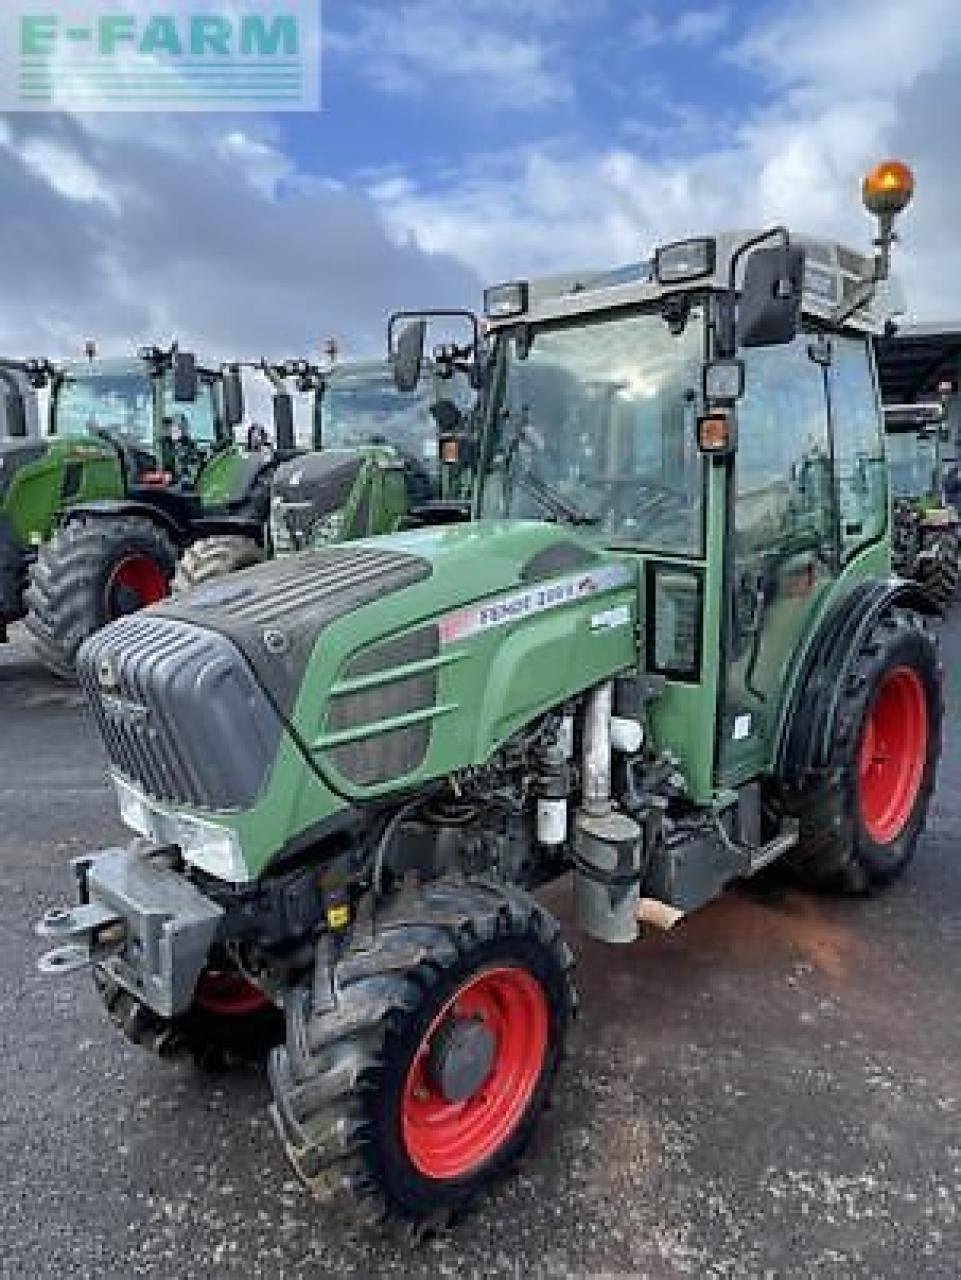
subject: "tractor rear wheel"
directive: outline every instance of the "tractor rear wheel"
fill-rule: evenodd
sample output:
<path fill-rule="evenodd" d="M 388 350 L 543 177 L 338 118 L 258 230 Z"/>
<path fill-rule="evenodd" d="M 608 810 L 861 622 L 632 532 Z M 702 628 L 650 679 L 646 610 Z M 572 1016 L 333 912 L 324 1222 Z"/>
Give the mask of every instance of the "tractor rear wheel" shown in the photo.
<path fill-rule="evenodd" d="M 238 535 L 225 535 L 201 539 L 187 548 L 181 560 L 174 586 L 175 591 L 187 591 L 210 581 L 263 562 L 265 557 L 263 549 L 254 539 Z"/>
<path fill-rule="evenodd" d="M 942 613 L 947 612 L 956 596 L 961 575 L 961 552 L 957 532 L 945 531 L 928 540 L 919 562 L 916 577 L 935 606 Z"/>
<path fill-rule="evenodd" d="M 527 1146 L 548 1097 L 577 1001 L 571 979 L 572 957 L 553 918 L 527 894 L 487 879 L 441 881 L 401 898 L 378 918 L 375 932 L 352 942 L 335 966 L 333 1008 L 314 1011 L 309 986 L 293 991 L 287 1003 L 287 1042 L 271 1054 L 272 1114 L 294 1168 L 319 1201 L 329 1203 L 347 1189 L 365 1220 L 394 1218 L 416 1230 L 442 1225 L 513 1166 Z"/>
<path fill-rule="evenodd" d="M 176 567 L 176 550 L 167 535 L 148 519 L 141 517 L 94 518 L 75 519 L 54 533 L 50 541 L 40 548 L 25 597 L 27 612 L 25 623 L 43 665 L 62 678 L 73 678 L 76 654 L 85 639 L 108 623 L 169 596 Z"/>
<path fill-rule="evenodd" d="M 864 640 L 844 686 L 836 719 L 829 783 L 810 788 L 796 810 L 800 819 L 801 844 L 789 858 L 800 877 L 812 885 L 860 893 L 887 883 L 901 873 L 912 858 L 925 823 L 940 754 L 943 711 L 940 671 L 936 643 L 917 614 L 894 608 L 879 618 Z"/>
<path fill-rule="evenodd" d="M 187 1014 L 172 1020 L 161 1017 L 126 990 L 104 968 L 93 968 L 94 982 L 112 1021 L 133 1044 L 167 1059 L 189 1053 L 202 1067 L 221 1067 L 233 1061 L 256 1058 L 278 1043 L 283 1037 L 283 1019 L 278 1009 L 262 991 L 234 970 L 208 970 L 200 978 L 192 1007 Z"/>

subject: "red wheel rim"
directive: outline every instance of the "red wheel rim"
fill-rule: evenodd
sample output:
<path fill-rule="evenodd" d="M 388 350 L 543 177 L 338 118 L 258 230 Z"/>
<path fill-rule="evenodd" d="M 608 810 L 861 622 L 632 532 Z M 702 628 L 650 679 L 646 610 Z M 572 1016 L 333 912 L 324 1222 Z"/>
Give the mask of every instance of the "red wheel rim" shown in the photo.
<path fill-rule="evenodd" d="M 525 969 L 501 966 L 475 975 L 444 1005 L 422 1040 L 406 1078 L 402 1098 L 401 1130 L 405 1150 L 417 1170 L 433 1179 L 451 1179 L 464 1176 L 485 1163 L 512 1135 L 528 1107 L 542 1071 L 548 1047 L 549 1016 L 546 998 L 538 980 Z M 433 1037 L 447 1017 L 482 1019 L 497 1043 L 489 1073 L 478 1089 L 463 1102 L 450 1102 L 433 1084 L 426 1066 Z"/>
<path fill-rule="evenodd" d="M 259 1012 L 271 1004 L 269 997 L 258 987 L 238 973 L 218 971 L 207 971 L 200 978 L 195 995 L 195 1004 L 204 1011 L 219 1017 L 245 1017 Z"/>
<path fill-rule="evenodd" d="M 886 675 L 875 695 L 863 726 L 859 754 L 859 791 L 862 822 L 871 839 L 881 845 L 891 843 L 903 831 L 913 813 L 925 769 L 928 743 L 928 712 L 924 687 L 917 673 L 908 667 L 897 667 Z"/>
<path fill-rule="evenodd" d="M 130 613 L 166 598 L 170 592 L 169 581 L 161 566 L 150 556 L 143 554 L 134 554 L 124 558 L 116 565 L 107 582 L 106 593 L 108 614 L 111 619 Z"/>

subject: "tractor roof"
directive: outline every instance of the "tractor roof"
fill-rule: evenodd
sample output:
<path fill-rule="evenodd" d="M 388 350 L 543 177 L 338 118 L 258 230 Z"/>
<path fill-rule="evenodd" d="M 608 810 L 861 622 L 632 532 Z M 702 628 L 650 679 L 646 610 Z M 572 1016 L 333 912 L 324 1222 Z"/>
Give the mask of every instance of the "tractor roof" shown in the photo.
<path fill-rule="evenodd" d="M 731 231 L 713 237 L 681 242 L 693 246 L 714 246 L 704 259 L 711 268 L 680 282 L 661 283 L 655 278 L 654 261 L 641 261 L 613 269 L 588 269 L 527 281 L 527 308 L 502 316 L 488 314 L 488 326 L 493 331 L 525 320 L 534 323 L 568 318 L 617 307 L 648 304 L 673 294 L 727 289 L 731 260 L 737 249 L 760 233 L 749 231 Z M 804 247 L 806 254 L 803 312 L 828 322 L 835 308 L 852 297 L 856 290 L 874 276 L 874 259 L 839 243 L 792 233 L 792 242 Z M 873 303 L 856 311 L 845 325 L 873 333 L 883 332 L 886 321 L 899 309 L 899 299 L 890 282 L 881 282 Z"/>
<path fill-rule="evenodd" d="M 135 357 L 111 357 L 107 358 L 81 359 L 62 361 L 57 371 L 68 377 L 112 376 L 117 377 L 129 375 L 142 375 L 150 372 L 149 367 L 143 360 Z"/>

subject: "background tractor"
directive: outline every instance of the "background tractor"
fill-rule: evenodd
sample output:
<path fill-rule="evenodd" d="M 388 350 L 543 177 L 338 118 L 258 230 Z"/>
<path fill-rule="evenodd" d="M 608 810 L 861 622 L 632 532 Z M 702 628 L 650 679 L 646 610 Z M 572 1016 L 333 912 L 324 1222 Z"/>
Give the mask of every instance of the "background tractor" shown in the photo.
<path fill-rule="evenodd" d="M 860 893 L 893 880 L 913 857 L 935 783 L 942 722 L 940 670 L 923 591 L 890 575 L 889 494 L 871 340 L 887 319 L 882 291 L 894 214 L 911 192 L 907 170 L 887 163 L 864 184 L 867 204 L 882 215 L 877 260 L 779 229 L 665 244 L 649 264 L 488 290 L 483 435 L 475 475 L 472 521 L 314 549 L 212 585 L 107 628 L 86 643 L 78 665 L 109 755 L 122 817 L 138 839 L 76 860 L 80 906 L 48 914 L 39 929 L 58 945 L 40 963 L 50 973 L 91 966 L 110 1017 L 140 1045 L 162 1051 L 251 1044 L 267 1011 L 284 1018 L 270 1061 L 274 1121 L 295 1170 L 331 1214 L 351 1192 L 365 1212 L 419 1225 L 445 1220 L 516 1163 L 548 1101 L 576 1007 L 571 952 L 535 889 L 566 877 L 578 927 L 607 943 L 633 943 L 642 925 L 670 927 L 738 881 L 782 859 L 809 881 Z M 392 360 L 400 389 L 419 384 L 424 320 L 393 329 Z"/>
<path fill-rule="evenodd" d="M 179 555 L 196 540 L 228 534 L 248 548 L 262 546 L 269 504 L 268 483 L 274 456 L 236 447 L 233 429 L 243 411 L 235 393 L 228 396 L 221 373 L 198 367 L 192 354 L 146 347 L 132 360 L 90 358 L 57 366 L 45 360 L 5 363 L 8 408 L 18 425 L 25 409 L 15 378 L 25 375 L 34 390 L 47 392 L 48 412 L 42 439 L 13 439 L 0 444 L 0 635 L 9 623 L 23 617 L 42 662 L 59 675 L 71 675 L 76 650 L 88 635 L 107 622 L 168 595 Z"/>
<path fill-rule="evenodd" d="M 299 388 L 312 391 L 311 451 L 279 468 L 272 484 L 271 535 L 276 554 L 388 532 L 416 524 L 455 523 L 469 518 L 471 469 L 477 434 L 475 339 L 470 345 L 439 347 L 417 388 L 404 395 L 397 390 L 389 363 L 378 361 L 345 363 L 323 373 L 313 368 L 298 378 Z"/>
<path fill-rule="evenodd" d="M 945 470 L 942 452 L 944 410 L 940 402 L 885 406 L 886 443 L 894 508 L 893 565 L 896 571 L 920 582 L 940 611 L 946 611 L 955 597 L 961 572 L 958 511 L 945 500 Z"/>
<path fill-rule="evenodd" d="M 349 362 L 324 369 L 303 359 L 274 364 L 264 361 L 250 367 L 268 379 L 274 392 L 273 412 L 277 433 L 297 447 L 287 447 L 270 479 L 270 531 L 266 546 L 230 534 L 202 539 L 186 549 L 179 567 L 178 587 L 188 589 L 259 562 L 268 554 L 282 556 L 316 546 L 385 533 L 415 524 L 456 522 L 470 517 L 470 466 L 476 444 L 476 401 L 473 344 L 441 347 L 435 354 L 430 373 L 412 395 L 398 393 L 390 366 L 384 361 Z M 240 366 L 232 366 L 225 377 L 236 377 Z"/>

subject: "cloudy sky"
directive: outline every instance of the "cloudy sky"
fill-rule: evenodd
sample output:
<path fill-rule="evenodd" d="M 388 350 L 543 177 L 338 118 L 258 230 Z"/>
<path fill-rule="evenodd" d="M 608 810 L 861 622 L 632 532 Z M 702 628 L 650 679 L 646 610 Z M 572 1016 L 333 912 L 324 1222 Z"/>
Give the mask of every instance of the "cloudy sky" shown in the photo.
<path fill-rule="evenodd" d="M 315 353 L 324 335 L 337 334 L 347 355 L 380 353 L 386 312 L 393 306 L 478 305 L 483 282 L 589 264 L 617 264 L 643 256 L 659 241 L 726 226 L 751 226 L 777 219 L 866 246 L 872 229 L 859 204 L 858 177 L 871 162 L 890 154 L 910 160 L 919 178 L 915 204 L 905 217 L 899 261 L 912 313 L 923 319 L 961 316 L 961 139 L 961 16 L 955 0 L 738 0 L 737 4 L 656 0 L 324 0 L 323 112 L 280 116 L 9 115 L 0 119 L 0 352 L 18 354 L 76 354 L 88 334 L 119 353 L 142 341 L 177 337 L 212 357 Z"/>

